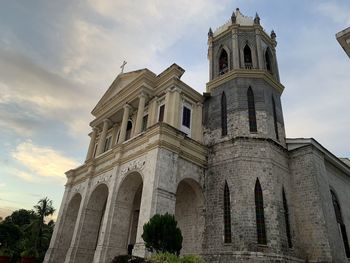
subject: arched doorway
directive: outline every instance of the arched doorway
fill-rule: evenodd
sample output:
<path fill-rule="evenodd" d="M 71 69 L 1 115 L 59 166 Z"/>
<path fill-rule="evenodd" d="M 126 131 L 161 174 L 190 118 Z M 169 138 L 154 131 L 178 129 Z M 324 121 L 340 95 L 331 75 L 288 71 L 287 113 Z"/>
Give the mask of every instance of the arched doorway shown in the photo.
<path fill-rule="evenodd" d="M 108 188 L 105 184 L 101 184 L 95 188 L 90 197 L 85 211 L 85 216 L 83 220 L 83 224 L 81 232 L 78 250 L 81 252 L 77 254 L 75 261 L 78 262 L 84 262 L 88 263 L 93 261 L 94 254 L 97 244 L 104 215 L 108 196 Z"/>
<path fill-rule="evenodd" d="M 66 254 L 70 246 L 78 214 L 82 198 L 80 194 L 76 193 L 71 199 L 68 205 L 62 227 L 61 237 L 57 246 L 58 249 L 61 250 L 61 253 L 55 253 L 56 257 L 53 261 L 59 263 L 64 262 Z"/>
<path fill-rule="evenodd" d="M 175 218 L 182 233 L 183 239 L 181 254 L 198 254 L 202 252 L 202 247 L 204 224 L 204 219 L 203 210 L 204 200 L 201 188 L 197 182 L 192 179 L 183 179 L 178 185 L 176 195 Z"/>
<path fill-rule="evenodd" d="M 113 246 L 113 252 L 114 256 L 118 255 L 127 254 L 131 254 L 134 246 L 136 244 L 140 209 L 142 195 L 143 181 L 141 176 L 138 172 L 134 172 L 127 175 L 119 187 L 117 197 L 113 219 L 113 224 L 114 226 L 111 233 L 110 242 L 111 246 Z"/>

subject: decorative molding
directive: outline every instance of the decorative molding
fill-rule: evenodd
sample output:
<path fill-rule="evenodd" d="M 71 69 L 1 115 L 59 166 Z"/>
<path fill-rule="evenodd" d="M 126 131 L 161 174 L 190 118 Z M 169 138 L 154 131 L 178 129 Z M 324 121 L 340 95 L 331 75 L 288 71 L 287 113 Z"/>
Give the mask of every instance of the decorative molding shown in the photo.
<path fill-rule="evenodd" d="M 139 171 L 143 170 L 145 163 L 145 161 L 137 160 L 133 160 L 135 161 L 131 161 L 127 166 L 128 167 L 123 168 L 120 173 L 123 176 L 127 173 L 131 171 L 135 171 L 135 170 Z"/>

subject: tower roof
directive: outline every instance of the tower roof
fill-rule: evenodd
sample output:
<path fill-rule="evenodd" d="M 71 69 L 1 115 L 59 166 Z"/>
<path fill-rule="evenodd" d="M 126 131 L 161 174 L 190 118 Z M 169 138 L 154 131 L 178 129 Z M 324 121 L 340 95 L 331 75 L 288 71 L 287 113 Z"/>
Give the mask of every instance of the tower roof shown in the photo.
<path fill-rule="evenodd" d="M 254 18 L 252 17 L 245 16 L 240 12 L 239 8 L 236 8 L 236 9 L 233 13 L 230 20 L 228 21 L 223 25 L 218 28 L 214 31 L 213 35 L 216 36 L 228 29 L 232 24 L 237 24 L 243 26 L 253 26 L 254 24 Z"/>

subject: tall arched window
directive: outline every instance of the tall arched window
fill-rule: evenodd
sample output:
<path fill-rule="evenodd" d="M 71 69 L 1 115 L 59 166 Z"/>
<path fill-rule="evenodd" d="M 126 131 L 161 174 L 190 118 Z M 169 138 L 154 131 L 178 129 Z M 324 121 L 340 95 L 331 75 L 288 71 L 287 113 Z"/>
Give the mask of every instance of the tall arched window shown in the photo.
<path fill-rule="evenodd" d="M 225 74 L 228 70 L 228 55 L 227 53 L 223 48 L 220 54 L 219 61 L 219 73 L 220 75 Z"/>
<path fill-rule="evenodd" d="M 248 110 L 249 124 L 250 132 L 257 132 L 256 114 L 255 107 L 254 95 L 252 90 L 251 87 L 249 87 L 247 93 L 248 106 Z"/>
<path fill-rule="evenodd" d="M 330 193 L 331 191 L 332 200 L 336 218 L 336 220 L 340 228 L 341 234 L 343 241 L 344 246 L 347 259 L 348 258 L 350 258 L 350 251 L 349 244 L 347 236 L 346 227 L 343 221 L 341 212 L 341 208 L 337 198 L 334 192 L 331 189 Z"/>
<path fill-rule="evenodd" d="M 265 52 L 265 62 L 266 70 L 270 72 L 272 75 L 272 65 L 271 63 L 272 59 L 271 52 L 269 48 L 267 48 Z"/>
<path fill-rule="evenodd" d="M 243 51 L 244 53 L 244 60 L 245 68 L 248 69 L 252 69 L 253 65 L 252 64 L 252 56 L 250 47 L 246 44 Z"/>
<path fill-rule="evenodd" d="M 265 245 L 267 244 L 266 233 L 265 225 L 264 212 L 264 208 L 263 195 L 259 179 L 256 180 L 255 189 L 255 197 L 256 217 L 257 237 L 258 244 L 262 244 Z"/>
<path fill-rule="evenodd" d="M 225 180 L 224 193 L 224 242 L 227 243 L 231 243 L 231 213 L 230 198 L 230 194 L 228 186 L 226 181 Z"/>
<path fill-rule="evenodd" d="M 276 106 L 275 101 L 273 95 L 272 96 L 272 101 L 273 113 L 274 127 L 276 139 L 279 140 L 278 128 L 277 121 Z"/>
<path fill-rule="evenodd" d="M 129 120 L 127 124 L 126 135 L 125 141 L 126 140 L 127 140 L 131 138 L 132 124 L 133 123 Z"/>
<path fill-rule="evenodd" d="M 221 120 L 222 132 L 222 136 L 228 135 L 227 134 L 227 104 L 226 99 L 225 92 L 223 92 L 221 98 Z"/>
<path fill-rule="evenodd" d="M 292 244 L 291 235 L 289 219 L 289 212 L 288 205 L 286 197 L 284 188 L 282 188 L 282 190 L 283 206 L 284 212 L 285 224 L 287 240 L 288 242 L 288 247 L 291 248 L 292 248 L 293 245 Z"/>

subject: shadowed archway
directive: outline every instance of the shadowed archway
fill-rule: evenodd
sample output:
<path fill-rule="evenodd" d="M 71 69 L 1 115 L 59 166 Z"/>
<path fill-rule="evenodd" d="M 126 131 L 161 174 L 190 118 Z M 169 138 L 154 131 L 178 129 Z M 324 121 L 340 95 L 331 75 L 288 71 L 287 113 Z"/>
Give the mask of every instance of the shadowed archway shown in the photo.
<path fill-rule="evenodd" d="M 99 184 L 92 193 L 89 200 L 85 212 L 84 210 L 85 215 L 81 232 L 80 237 L 78 252 L 75 260 L 78 262 L 84 262 L 88 263 L 93 261 L 94 254 L 97 244 L 104 215 L 107 200 L 108 196 L 108 187 L 104 184 Z"/>
<path fill-rule="evenodd" d="M 204 199 L 200 185 L 192 179 L 183 179 L 178 185 L 176 195 L 175 218 L 181 231 L 183 236 L 183 240 L 181 254 L 198 254 L 202 252 L 202 246 L 204 226 L 204 217 L 203 213 Z"/>
<path fill-rule="evenodd" d="M 115 255 L 131 254 L 133 248 L 136 243 L 140 209 L 142 195 L 143 181 L 141 176 L 138 172 L 134 172 L 127 175 L 122 182 L 119 188 L 115 205 L 115 209 L 113 217 L 113 226 L 110 238 L 110 246 L 113 247 L 110 257 L 117 256 Z"/>

